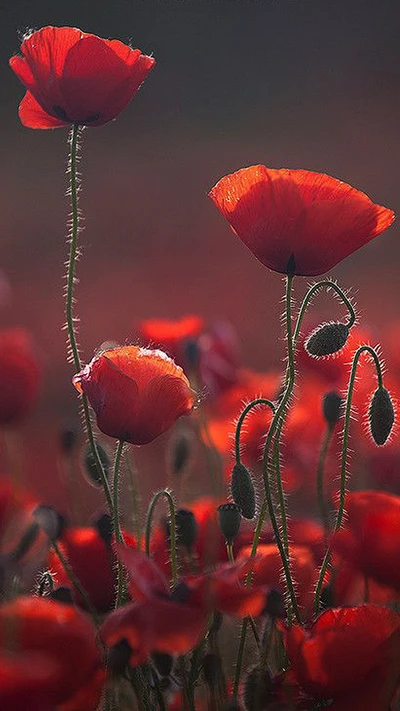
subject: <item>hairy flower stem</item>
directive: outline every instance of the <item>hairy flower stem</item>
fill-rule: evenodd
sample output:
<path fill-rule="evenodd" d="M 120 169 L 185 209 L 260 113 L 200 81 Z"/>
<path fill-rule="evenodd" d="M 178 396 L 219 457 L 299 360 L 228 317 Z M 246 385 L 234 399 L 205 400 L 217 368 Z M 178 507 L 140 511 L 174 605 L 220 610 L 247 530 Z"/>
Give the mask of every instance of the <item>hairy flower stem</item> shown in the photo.
<path fill-rule="evenodd" d="M 321 520 L 323 524 L 326 539 L 329 534 L 329 511 L 327 502 L 324 493 L 324 475 L 326 460 L 334 432 L 335 425 L 328 424 L 321 444 L 317 468 L 317 492 L 318 504 Z"/>
<path fill-rule="evenodd" d="M 340 528 L 343 520 L 345 505 L 345 500 L 347 485 L 347 461 L 352 402 L 357 370 L 360 358 L 363 353 L 368 353 L 374 362 L 379 389 L 383 387 L 383 377 L 382 370 L 377 353 L 373 348 L 367 345 L 364 345 L 359 347 L 353 357 L 352 365 L 347 392 L 346 406 L 344 419 L 342 452 L 341 461 L 341 471 L 339 503 L 333 532 L 337 532 Z M 318 615 L 320 604 L 320 600 L 324 579 L 330 563 L 331 553 L 331 546 L 329 546 L 326 552 L 321 566 L 319 578 L 316 588 L 314 604 L 314 612 Z"/>
<path fill-rule="evenodd" d="M 69 140 L 70 151 L 69 156 L 69 173 L 70 177 L 69 188 L 72 220 L 71 224 L 69 256 L 67 266 L 66 303 L 65 307 L 66 319 L 66 325 L 68 336 L 68 351 L 72 358 L 75 370 L 78 373 L 82 368 L 75 326 L 74 307 L 75 298 L 74 294 L 76 266 L 78 254 L 78 239 L 80 228 L 80 219 L 77 162 L 78 147 L 82 129 L 77 123 L 72 125 Z M 94 436 L 89 406 L 86 396 L 82 393 L 82 398 L 85 428 L 99 476 L 101 480 L 111 517 L 113 514 L 111 493 L 108 481 L 98 453 Z"/>
<path fill-rule="evenodd" d="M 119 517 L 119 473 L 124 444 L 124 440 L 119 440 L 117 445 L 114 462 L 113 485 L 113 523 L 115 539 L 117 544 L 123 544 L 124 540 L 122 535 Z M 120 607 L 123 601 L 124 593 L 124 570 L 117 550 L 117 590 L 116 595 L 115 608 Z"/>
<path fill-rule="evenodd" d="M 170 539 L 171 569 L 171 583 L 172 587 L 176 586 L 178 579 L 177 543 L 176 538 L 176 518 L 174 501 L 169 491 L 165 490 L 161 490 L 154 495 L 149 507 L 146 520 L 145 535 L 145 552 L 147 556 L 150 556 L 150 544 L 153 521 L 154 513 L 158 502 L 161 498 L 165 498 L 168 502 L 170 521 L 169 519 Z"/>
<path fill-rule="evenodd" d="M 131 495 L 132 505 L 132 523 L 138 549 L 139 551 L 141 548 L 141 500 L 137 484 L 137 467 L 132 455 L 132 451 L 128 448 L 126 451 L 126 459 L 128 475 L 129 490 Z"/>
<path fill-rule="evenodd" d="M 246 405 L 246 406 L 239 416 L 236 426 L 235 437 L 235 453 L 236 463 L 241 464 L 240 440 L 242 427 L 245 419 L 250 411 L 257 406 L 262 405 L 266 405 L 271 409 L 273 414 L 275 413 L 275 406 L 273 402 L 265 398 L 257 398 L 252 401 Z"/>

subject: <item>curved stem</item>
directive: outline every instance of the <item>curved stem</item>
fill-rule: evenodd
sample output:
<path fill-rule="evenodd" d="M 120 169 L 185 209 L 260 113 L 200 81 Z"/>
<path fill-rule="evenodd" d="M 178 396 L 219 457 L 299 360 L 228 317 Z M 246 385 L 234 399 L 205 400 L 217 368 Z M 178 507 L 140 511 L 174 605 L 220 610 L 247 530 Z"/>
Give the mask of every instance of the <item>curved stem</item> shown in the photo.
<path fill-rule="evenodd" d="M 328 279 L 317 282 L 312 285 L 306 294 L 301 305 L 293 334 L 294 343 L 297 344 L 303 319 L 310 302 L 315 294 L 322 288 L 331 289 L 336 292 L 336 293 L 347 308 L 349 313 L 348 323 L 346 324 L 349 329 L 354 325 L 356 319 L 356 315 L 352 304 L 342 289 L 334 282 Z"/>
<path fill-rule="evenodd" d="M 170 533 L 171 570 L 171 581 L 172 587 L 175 587 L 178 581 L 177 547 L 176 540 L 176 521 L 175 508 L 172 496 L 167 490 L 161 490 L 154 495 L 149 507 L 146 521 L 145 534 L 145 552 L 148 557 L 150 557 L 150 543 L 153 519 L 155 509 L 160 498 L 164 497 L 167 501 L 169 507 L 170 523 L 169 521 Z"/>
<path fill-rule="evenodd" d="M 275 412 L 275 407 L 274 403 L 269 400 L 265 398 L 257 398 L 250 402 L 244 409 L 241 413 L 239 417 L 236 425 L 235 438 L 235 451 L 236 463 L 239 464 L 241 463 L 240 447 L 240 442 L 241 430 L 245 419 L 247 415 L 252 409 L 258 405 L 265 405 L 271 408 L 273 415 Z"/>
<path fill-rule="evenodd" d="M 124 440 L 119 440 L 117 445 L 114 462 L 113 485 L 113 523 L 115 539 L 117 544 L 123 544 L 124 542 L 121 530 L 119 518 L 119 472 L 124 444 Z M 117 590 L 115 608 L 117 608 L 122 604 L 124 593 L 124 570 L 117 550 Z"/>
<path fill-rule="evenodd" d="M 346 403 L 343 432 L 343 440 L 341 462 L 341 477 L 339 503 L 333 533 L 337 532 L 340 528 L 343 520 L 345 505 L 345 499 L 347 483 L 347 460 L 352 401 L 358 364 L 360 358 L 363 353 L 368 353 L 372 358 L 375 366 L 379 389 L 383 386 L 383 376 L 381 367 L 377 353 L 371 346 L 364 345 L 359 347 L 354 355 L 350 375 Z M 321 594 L 324 579 L 330 563 L 331 547 L 330 545 L 325 554 L 321 567 L 315 594 L 314 607 L 315 614 L 318 614 Z"/>

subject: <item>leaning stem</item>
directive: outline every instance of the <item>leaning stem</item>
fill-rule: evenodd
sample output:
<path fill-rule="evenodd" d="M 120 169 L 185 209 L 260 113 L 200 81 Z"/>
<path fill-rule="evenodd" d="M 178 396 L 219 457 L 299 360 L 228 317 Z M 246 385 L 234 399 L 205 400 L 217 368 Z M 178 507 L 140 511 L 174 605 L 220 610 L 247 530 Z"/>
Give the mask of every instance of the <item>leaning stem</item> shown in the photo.
<path fill-rule="evenodd" d="M 256 398 L 248 404 L 241 413 L 239 417 L 236 425 L 235 438 L 235 452 L 236 464 L 241 464 L 240 440 L 242 427 L 245 419 L 249 412 L 255 407 L 259 405 L 266 405 L 271 409 L 273 414 L 275 413 L 275 406 L 273 402 L 265 398 Z"/>
<path fill-rule="evenodd" d="M 306 311 L 314 295 L 322 288 L 331 289 L 336 293 L 347 308 L 349 315 L 348 321 L 346 325 L 350 329 L 354 324 L 356 320 L 356 316 L 353 305 L 344 292 L 336 283 L 328 279 L 320 281 L 312 285 L 306 294 L 301 305 L 293 334 L 294 343 L 296 346 L 298 339 L 303 319 Z"/>
<path fill-rule="evenodd" d="M 176 518 L 174 501 L 169 491 L 165 490 L 161 490 L 155 494 L 150 504 L 147 515 L 145 530 L 145 552 L 148 557 L 150 557 L 150 545 L 151 535 L 154 513 L 159 500 L 164 497 L 167 501 L 169 508 L 170 520 L 169 518 L 170 536 L 171 570 L 171 583 L 172 587 L 175 587 L 178 581 L 177 543 L 176 538 Z"/>
<path fill-rule="evenodd" d="M 339 530 L 342 524 L 344 514 L 347 483 L 347 461 L 352 403 L 357 370 L 360 358 L 363 353 L 368 353 L 373 360 L 375 366 L 379 389 L 383 387 L 383 377 L 382 370 L 377 353 L 371 346 L 364 345 L 359 347 L 354 355 L 350 375 L 346 403 L 343 432 L 343 440 L 341 462 L 341 472 L 339 502 L 335 523 L 333 531 L 335 533 Z M 319 613 L 320 599 L 325 575 L 330 563 L 331 551 L 331 546 L 329 546 L 325 554 L 321 567 L 315 594 L 314 607 L 315 614 Z"/>

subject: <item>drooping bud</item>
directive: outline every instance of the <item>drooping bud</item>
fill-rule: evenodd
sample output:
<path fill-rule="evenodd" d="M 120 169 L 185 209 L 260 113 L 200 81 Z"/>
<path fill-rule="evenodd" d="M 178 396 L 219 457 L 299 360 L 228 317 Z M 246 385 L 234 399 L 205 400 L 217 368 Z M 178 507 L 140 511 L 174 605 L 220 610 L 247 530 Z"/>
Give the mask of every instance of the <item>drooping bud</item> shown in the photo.
<path fill-rule="evenodd" d="M 198 525 L 193 512 L 187 509 L 178 509 L 175 516 L 177 537 L 178 544 L 190 550 L 192 549 L 196 540 L 198 533 Z M 169 533 L 169 524 L 168 526 L 168 535 Z"/>
<path fill-rule="evenodd" d="M 110 545 L 112 540 L 113 532 L 114 531 L 112 518 L 109 514 L 105 513 L 100 516 L 97 519 L 94 523 L 94 527 L 98 531 L 99 535 L 102 539 L 106 545 Z"/>
<path fill-rule="evenodd" d="M 109 649 L 107 662 L 107 666 L 111 673 L 115 675 L 122 675 L 128 665 L 133 650 L 127 640 L 124 638 Z"/>
<path fill-rule="evenodd" d="M 40 527 L 48 536 L 51 541 L 57 541 L 61 536 L 66 525 L 64 517 L 60 514 L 51 506 L 43 505 L 39 505 L 32 513 L 33 518 Z"/>
<path fill-rule="evenodd" d="M 218 517 L 219 527 L 223 535 L 226 540 L 227 544 L 231 544 L 238 533 L 240 528 L 242 516 L 239 506 L 234 503 L 226 503 L 220 505 L 218 508 Z"/>
<path fill-rule="evenodd" d="M 272 589 L 268 594 L 266 599 L 266 603 L 264 611 L 272 617 L 284 619 L 286 615 L 284 600 L 282 593 L 276 589 Z"/>
<path fill-rule="evenodd" d="M 385 444 L 391 432 L 394 423 L 395 415 L 392 401 L 389 393 L 385 387 L 378 387 L 375 391 L 370 404 L 369 413 L 369 422 L 371 434 L 375 442 L 379 446 Z"/>
<path fill-rule="evenodd" d="M 238 505 L 244 518 L 251 519 L 255 517 L 256 503 L 254 485 L 249 471 L 242 463 L 238 464 L 236 463 L 233 468 L 231 480 L 231 491 L 234 502 Z"/>
<path fill-rule="evenodd" d="M 335 391 L 330 391 L 324 395 L 322 408 L 324 417 L 327 423 L 330 427 L 334 427 L 340 419 L 342 413 L 343 399 L 340 394 Z"/>
<path fill-rule="evenodd" d="M 305 344 L 305 348 L 310 355 L 316 357 L 325 357 L 336 353 L 342 349 L 346 344 L 349 333 L 349 326 L 340 322 L 331 322 L 318 327 L 310 335 Z"/>
<path fill-rule="evenodd" d="M 265 669 L 259 666 L 255 666 L 247 674 L 244 684 L 244 697 L 243 699 L 246 711 L 255 711 L 266 708 L 273 699 L 273 681 L 267 669 Z"/>
<path fill-rule="evenodd" d="M 88 445 L 84 455 L 84 465 L 86 473 L 90 482 L 96 486 L 102 486 L 101 478 L 98 471 L 95 458 L 92 452 L 90 445 Z M 106 451 L 99 442 L 96 442 L 97 451 L 106 476 L 108 478 L 110 467 L 110 460 Z"/>
<path fill-rule="evenodd" d="M 193 431 L 187 428 L 181 427 L 171 438 L 168 449 L 168 466 L 174 476 L 178 476 L 188 470 L 192 458 L 195 445 L 195 437 Z"/>

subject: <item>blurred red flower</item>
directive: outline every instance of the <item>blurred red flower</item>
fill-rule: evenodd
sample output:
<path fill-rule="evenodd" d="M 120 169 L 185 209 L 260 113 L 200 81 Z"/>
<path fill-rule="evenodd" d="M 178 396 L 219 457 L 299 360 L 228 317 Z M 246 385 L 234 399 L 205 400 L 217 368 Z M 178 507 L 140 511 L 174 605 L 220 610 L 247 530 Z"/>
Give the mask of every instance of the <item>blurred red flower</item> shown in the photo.
<path fill-rule="evenodd" d="M 197 339 L 203 330 L 204 326 L 204 322 L 201 317 L 194 315 L 188 315 L 176 320 L 160 319 L 151 319 L 143 320 L 139 325 L 139 331 L 141 339 L 147 343 L 159 347 L 176 360 L 182 366 L 186 363 L 186 359 L 184 351 L 187 341 Z"/>
<path fill-rule="evenodd" d="M 373 203 L 368 196 L 347 184 L 327 175 L 303 170 L 269 169 L 262 164 L 242 169 L 221 179 L 210 191 L 209 195 L 241 240 L 265 266 L 280 273 L 302 275 L 321 275 L 378 235 L 392 224 L 395 215 L 391 210 Z"/>
<path fill-rule="evenodd" d="M 84 125 L 99 126 L 115 118 L 127 105 L 136 93 L 155 63 L 154 58 L 141 54 L 140 49 L 132 49 L 118 40 L 107 40 L 83 32 L 78 28 L 48 26 L 25 36 L 21 46 L 22 56 L 16 55 L 10 59 L 10 66 L 27 89 L 19 108 L 20 120 L 26 127 L 44 129 L 60 127 L 74 123 Z"/>
<path fill-rule="evenodd" d="M 98 427 L 103 433 L 121 440 L 139 445 L 148 443 L 170 428 L 179 417 L 190 413 L 194 403 L 195 396 L 182 369 L 162 351 L 145 349 L 134 345 L 107 350 L 96 356 L 92 360 L 81 372 L 74 376 L 73 382 L 78 391 L 86 395 L 96 414 Z"/>
<path fill-rule="evenodd" d="M 34 404 L 39 388 L 41 372 L 41 368 L 38 356 L 35 351 L 29 332 L 22 328 L 11 328 L 0 332 L 0 379 L 1 383 L 0 398 L 0 425 L 16 424 L 28 414 Z"/>
<path fill-rule="evenodd" d="M 46 599 L 31 596 L 19 598 L 0 606 L 0 652 L 8 662 L 7 669 L 0 674 L 0 695 L 3 700 L 1 684 L 4 684 L 9 701 L 20 703 L 21 710 L 24 696 L 29 702 L 26 708 L 52 708 L 56 705 L 68 701 L 93 678 L 98 679 L 101 662 L 100 652 L 96 644 L 94 627 L 86 616 L 73 607 Z M 29 673 L 27 677 L 20 674 L 22 662 Z M 97 684 L 97 705 L 99 701 L 100 689 Z"/>
<path fill-rule="evenodd" d="M 286 631 L 287 653 L 295 676 L 302 689 L 314 699 L 321 701 L 334 701 L 329 707 L 337 711 L 353 711 L 358 708 L 367 711 L 384 711 L 388 709 L 400 677 L 400 615 L 386 608 L 373 605 L 362 605 L 358 607 L 330 609 L 320 615 L 309 629 L 295 625 Z"/>

